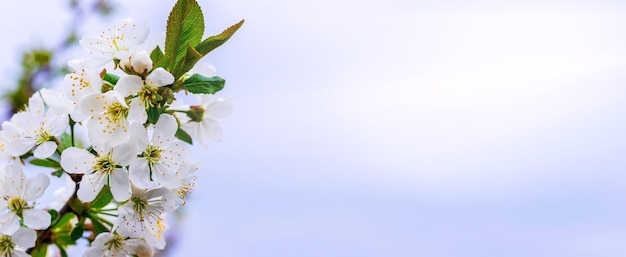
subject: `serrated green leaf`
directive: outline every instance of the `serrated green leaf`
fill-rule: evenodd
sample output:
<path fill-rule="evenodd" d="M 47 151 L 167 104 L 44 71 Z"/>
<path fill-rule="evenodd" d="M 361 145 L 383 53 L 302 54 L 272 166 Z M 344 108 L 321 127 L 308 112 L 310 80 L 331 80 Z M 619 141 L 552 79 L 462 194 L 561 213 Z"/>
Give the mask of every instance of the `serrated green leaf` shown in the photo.
<path fill-rule="evenodd" d="M 183 82 L 181 85 L 181 87 L 189 92 L 196 94 L 214 94 L 224 88 L 225 80 L 217 76 L 210 77 L 206 77 L 202 75 L 198 74 L 194 74 Z"/>
<path fill-rule="evenodd" d="M 161 112 L 160 108 L 156 107 L 152 107 L 147 110 L 148 121 L 152 124 L 156 124 L 158 120 L 161 113 Z"/>
<path fill-rule="evenodd" d="M 158 65 L 163 57 L 164 57 L 164 54 L 160 47 L 157 45 L 153 50 L 150 55 L 150 59 L 151 59 L 154 65 L 154 67 L 162 67 Z"/>
<path fill-rule="evenodd" d="M 187 44 L 187 49 L 185 57 L 181 61 L 175 68 L 172 73 L 175 78 L 177 78 L 181 76 L 187 72 L 194 67 L 194 66 L 203 56 L 188 43 Z"/>
<path fill-rule="evenodd" d="M 83 226 L 80 224 L 79 224 L 71 231 L 70 236 L 70 238 L 75 241 L 81 238 L 84 232 L 85 231 Z"/>
<path fill-rule="evenodd" d="M 167 23 L 164 55 L 167 60 L 167 64 L 168 70 L 172 71 L 184 57 L 187 49 L 186 44 L 188 43 L 193 46 L 197 45 L 201 42 L 204 29 L 204 18 L 201 8 L 195 0 L 178 0 L 169 15 Z"/>
<path fill-rule="evenodd" d="M 223 44 L 232 37 L 235 33 L 243 24 L 245 20 L 241 20 L 241 21 L 231 26 L 225 30 L 221 33 L 217 35 L 212 36 L 204 40 L 198 45 L 195 48 L 201 55 L 205 56 L 210 52 Z"/>
<path fill-rule="evenodd" d="M 182 141 L 190 144 L 194 144 L 192 142 L 192 138 L 187 132 L 180 128 L 177 129 L 175 136 Z"/>
<path fill-rule="evenodd" d="M 104 81 L 108 82 L 113 85 L 116 85 L 120 77 L 114 74 L 106 73 L 103 78 Z"/>
<path fill-rule="evenodd" d="M 53 159 L 49 158 L 45 159 L 34 159 L 30 161 L 30 163 L 36 166 L 52 168 L 59 168 L 61 167 L 59 162 Z"/>
<path fill-rule="evenodd" d="M 108 186 L 104 186 L 103 188 L 93 201 L 89 204 L 89 208 L 102 208 L 109 204 L 113 198 L 112 194 Z"/>

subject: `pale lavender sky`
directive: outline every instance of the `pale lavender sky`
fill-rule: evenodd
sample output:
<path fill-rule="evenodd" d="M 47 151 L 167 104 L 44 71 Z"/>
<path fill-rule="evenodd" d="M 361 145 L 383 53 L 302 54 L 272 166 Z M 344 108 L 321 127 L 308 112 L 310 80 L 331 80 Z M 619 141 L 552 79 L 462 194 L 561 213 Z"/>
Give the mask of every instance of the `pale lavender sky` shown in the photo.
<path fill-rule="evenodd" d="M 185 223 L 177 229 L 181 236 L 174 250 L 182 256 L 251 256 L 492 257 L 617 257 L 626 255 L 626 160 L 626 116 L 625 57 L 626 5 L 620 1 L 199 1 L 205 12 L 208 34 L 215 34 L 244 17 L 247 24 L 225 45 L 206 58 L 228 82 L 224 94 L 235 98 L 235 112 L 223 122 L 224 140 L 195 155 L 206 164 L 187 207 Z M 15 69 L 18 50 L 55 39 L 66 19 L 40 10 L 62 10 L 61 0 L 38 4 L 32 15 L 13 15 L 36 1 L 18 1 L 0 11 L 6 24 L 22 24 L 18 27 L 3 26 L 2 56 L 0 67 L 7 72 Z M 142 0 L 126 4 L 115 17 L 133 17 L 150 20 L 156 38 L 173 3 Z M 96 32 L 106 24 L 88 23 Z"/>

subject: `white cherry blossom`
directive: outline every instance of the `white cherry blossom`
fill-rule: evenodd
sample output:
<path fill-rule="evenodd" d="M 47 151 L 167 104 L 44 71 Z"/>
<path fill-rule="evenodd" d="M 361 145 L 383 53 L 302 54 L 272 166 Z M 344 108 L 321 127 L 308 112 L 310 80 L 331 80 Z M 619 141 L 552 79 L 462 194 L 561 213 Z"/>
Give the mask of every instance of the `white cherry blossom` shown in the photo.
<path fill-rule="evenodd" d="M 174 79 L 173 75 L 164 69 L 159 67 L 146 76 L 145 82 L 141 77 L 135 75 L 131 75 L 120 78 L 114 89 L 117 92 L 123 97 L 133 97 L 130 104 L 129 116 L 135 118 L 140 123 L 144 123 L 147 119 L 146 109 L 151 106 L 153 100 L 158 97 L 158 88 L 174 83 Z"/>
<path fill-rule="evenodd" d="M 131 194 L 130 181 L 127 173 L 124 167 L 129 165 L 132 160 L 136 157 L 137 152 L 135 146 L 128 144 L 123 144 L 115 147 L 111 147 L 106 144 L 93 145 L 94 150 L 97 152 L 97 156 L 86 150 L 75 147 L 71 147 L 63 151 L 61 157 L 61 167 L 67 172 L 71 174 L 84 174 L 80 183 L 77 195 L 80 200 L 87 202 L 94 200 L 105 184 L 109 186 L 114 199 L 119 202 L 123 202 L 129 198 Z"/>
<path fill-rule="evenodd" d="M 181 128 L 187 132 L 192 137 L 195 142 L 199 141 L 202 146 L 206 148 L 208 145 L 208 141 L 220 142 L 222 138 L 222 128 L 216 119 L 228 116 L 232 112 L 233 106 L 231 98 L 215 97 L 213 95 L 205 94 L 200 95 L 201 100 L 201 104 L 196 106 L 191 106 L 188 112 L 191 112 L 193 118 L 183 115 L 178 116 L 182 123 Z"/>
<path fill-rule="evenodd" d="M 19 112 L 12 117 L 9 124 L 3 124 L 3 138 L 8 141 L 4 149 L 14 156 L 21 156 L 33 148 L 33 155 L 37 158 L 43 159 L 49 157 L 53 154 L 57 147 L 56 139 L 67 129 L 69 120 L 67 113 L 60 113 L 56 110 L 50 109 L 46 110 L 42 97 L 39 93 L 35 93 L 29 100 L 29 104 L 25 111 Z"/>
<path fill-rule="evenodd" d="M 7 257 L 30 257 L 30 255 L 26 253 L 26 250 L 35 246 L 35 243 L 37 238 L 37 234 L 34 230 L 25 228 L 19 228 L 16 232 L 11 234 L 7 234 L 0 232 L 0 256 Z"/>
<path fill-rule="evenodd" d="M 72 107 L 70 115 L 74 121 L 82 121 L 88 117 L 81 112 L 78 104 L 83 98 L 89 95 L 97 93 L 101 93 L 103 82 L 98 71 L 87 68 L 86 59 L 81 60 L 72 60 L 67 63 L 73 69 L 72 73 L 66 75 L 62 83 L 62 89 L 64 94 L 71 102 Z"/>
<path fill-rule="evenodd" d="M 175 210 L 175 196 L 171 191 L 165 188 L 145 189 L 141 189 L 133 187 L 131 199 L 118 208 L 119 216 L 113 230 L 117 231 L 118 233 L 132 237 L 145 238 L 148 244 L 162 250 L 165 246 L 165 240 L 163 236 L 165 228 L 165 221 L 163 217 L 165 213 Z"/>
<path fill-rule="evenodd" d="M 181 167 L 178 174 L 180 178 L 180 182 L 178 186 L 172 190 L 176 196 L 177 203 L 176 208 L 177 209 L 185 205 L 188 196 L 192 190 L 195 186 L 195 182 L 197 178 L 196 174 L 200 167 L 200 162 L 191 163 L 186 161 Z"/>
<path fill-rule="evenodd" d="M 89 118 L 86 123 L 90 139 L 93 144 L 100 144 L 107 143 L 112 146 L 116 146 L 128 142 L 129 136 L 129 121 L 136 121 L 142 123 L 141 119 L 131 115 L 129 112 L 130 109 L 125 100 L 115 91 L 110 91 L 104 94 L 100 93 L 92 94 L 84 98 L 79 104 L 82 112 L 89 116 Z"/>
<path fill-rule="evenodd" d="M 131 128 L 131 137 L 140 150 L 139 158 L 135 159 L 131 164 L 129 170 L 129 176 L 134 185 L 141 188 L 147 188 L 151 187 L 155 184 L 172 189 L 180 185 L 180 179 L 177 175 L 181 165 L 185 163 L 188 157 L 188 151 L 187 144 L 180 141 L 175 138 L 175 134 L 178 128 L 177 120 L 172 115 L 162 114 L 156 125 L 152 125 L 152 134 L 149 138 L 148 131 L 142 125 L 134 124 Z"/>
<path fill-rule="evenodd" d="M 39 173 L 34 177 L 27 179 L 19 162 L 15 162 L 7 166 L 0 168 L 0 233 L 11 234 L 18 230 L 21 219 L 25 226 L 34 229 L 46 229 L 50 224 L 50 214 L 46 211 L 39 209 L 35 209 L 32 202 L 42 196 L 50 181 L 46 175 Z"/>
<path fill-rule="evenodd" d="M 100 35 L 96 36 L 92 35 L 84 36 L 79 42 L 84 49 L 92 55 L 92 57 L 90 65 L 96 66 L 101 66 L 115 59 L 120 60 L 127 58 L 135 52 L 145 40 L 149 33 L 149 25 L 146 23 L 137 23 L 133 18 L 128 18 L 123 20 L 119 23 L 111 27 L 104 30 Z"/>
<path fill-rule="evenodd" d="M 84 257 L 121 257 L 126 256 L 149 257 L 154 255 L 153 249 L 143 239 L 127 238 L 116 233 L 102 233 L 97 235 L 90 248 L 85 252 Z"/>

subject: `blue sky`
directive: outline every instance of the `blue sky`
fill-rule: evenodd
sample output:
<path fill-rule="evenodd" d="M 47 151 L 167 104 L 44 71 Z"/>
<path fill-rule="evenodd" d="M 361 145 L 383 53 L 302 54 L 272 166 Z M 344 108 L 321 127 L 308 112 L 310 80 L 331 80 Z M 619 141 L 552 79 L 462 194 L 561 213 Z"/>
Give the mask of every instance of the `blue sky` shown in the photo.
<path fill-rule="evenodd" d="M 205 164 L 184 215 L 186 221 L 176 228 L 180 240 L 172 249 L 181 255 L 224 256 L 341 256 L 446 257 L 525 256 L 609 257 L 626 255 L 626 193 L 624 167 L 626 112 L 625 63 L 625 3 L 612 1 L 241 1 L 200 1 L 207 21 L 207 34 L 215 34 L 244 17 L 247 23 L 229 42 L 206 58 L 228 82 L 222 94 L 235 97 L 235 111 L 223 121 L 224 141 L 196 154 Z M 35 1 L 21 1 L 3 9 L 0 14 L 21 28 L 3 26 L 2 55 L 7 57 L 0 65 L 5 72 L 16 68 L 17 52 L 25 46 L 52 42 L 68 19 L 49 15 L 9 16 L 28 5 Z M 151 21 L 154 37 L 162 30 L 171 4 L 154 5 L 144 0 L 126 4 L 114 17 L 134 17 Z M 62 1 L 51 1 L 44 10 L 62 10 Z M 92 21 L 87 25 L 96 32 L 107 23 Z"/>

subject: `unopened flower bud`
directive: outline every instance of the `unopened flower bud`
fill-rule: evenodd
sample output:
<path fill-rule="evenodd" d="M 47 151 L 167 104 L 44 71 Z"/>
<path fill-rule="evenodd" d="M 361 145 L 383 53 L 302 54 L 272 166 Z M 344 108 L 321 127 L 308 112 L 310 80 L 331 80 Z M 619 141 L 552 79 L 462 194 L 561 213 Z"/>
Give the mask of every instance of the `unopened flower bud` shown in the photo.
<path fill-rule="evenodd" d="M 129 59 L 130 59 L 130 70 L 138 74 L 147 74 L 153 67 L 153 63 L 149 55 L 146 51 L 140 51 L 131 55 Z"/>

